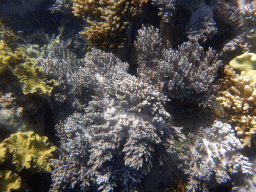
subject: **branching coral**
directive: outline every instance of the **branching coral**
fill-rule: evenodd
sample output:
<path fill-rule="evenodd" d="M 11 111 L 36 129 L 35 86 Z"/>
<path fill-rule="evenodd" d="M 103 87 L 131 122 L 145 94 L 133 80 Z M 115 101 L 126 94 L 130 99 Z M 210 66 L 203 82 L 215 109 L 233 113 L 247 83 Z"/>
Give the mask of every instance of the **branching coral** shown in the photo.
<path fill-rule="evenodd" d="M 157 85 L 163 92 L 167 94 L 169 98 L 184 99 L 190 102 L 205 106 L 209 105 L 218 87 L 214 82 L 217 75 L 218 67 L 222 64 L 215 52 L 210 48 L 206 53 L 198 43 L 186 42 L 179 46 L 176 51 L 168 46 L 164 46 L 160 37 L 159 30 L 152 27 L 148 28 L 144 27 L 138 32 L 138 36 L 135 45 L 137 51 L 139 68 L 138 69 L 138 75 L 147 81 Z"/>
<path fill-rule="evenodd" d="M 73 7 L 73 12 L 75 16 L 83 18 L 89 25 L 84 31 L 79 34 L 86 36 L 92 47 L 107 49 L 114 49 L 118 47 L 123 47 L 129 41 L 129 37 L 130 33 L 128 28 L 131 28 L 131 23 L 129 22 L 135 23 L 139 21 L 142 15 L 143 11 L 143 7 L 149 0 L 133 0 L 125 1 L 127 0 L 111 1 L 99 1 L 95 0 L 91 1 L 83 0 L 74 0 Z"/>
<path fill-rule="evenodd" d="M 219 121 L 215 121 L 212 127 L 206 128 L 205 129 L 201 128 L 196 136 L 192 134 L 189 135 L 189 139 L 191 143 L 179 156 L 183 163 L 184 172 L 189 175 L 189 182 L 187 187 L 188 191 L 192 191 L 201 190 L 203 185 L 207 185 L 211 182 L 214 177 L 217 183 L 223 183 L 229 181 L 233 177 L 237 177 L 241 178 L 242 176 L 251 177 L 251 178 L 255 175 L 252 167 L 252 163 L 250 163 L 248 158 L 244 156 L 236 150 L 243 148 L 242 145 L 238 138 L 237 139 L 231 126 L 231 125 Z M 247 185 L 243 185 L 248 187 L 251 183 L 247 183 Z"/>
<path fill-rule="evenodd" d="M 159 91 L 157 87 L 149 84 L 127 73 L 127 64 L 123 63 L 112 54 L 102 52 L 98 50 L 94 50 L 89 57 L 88 62 L 84 70 L 81 70 L 80 76 L 84 75 L 84 83 L 93 88 L 98 95 L 89 104 L 87 108 L 85 108 L 86 114 L 82 116 L 75 114 L 69 117 L 65 123 L 61 123 L 58 128 L 62 141 L 63 150 L 71 154 L 71 160 L 79 162 L 74 164 L 82 164 L 86 172 L 82 174 L 85 178 L 89 178 L 97 184 L 102 191 L 111 191 L 119 184 L 123 190 L 131 191 L 137 189 L 141 182 L 151 170 L 164 164 L 168 157 L 174 150 L 173 144 L 175 139 L 181 140 L 185 138 L 181 133 L 179 128 L 170 126 L 164 121 L 170 119 L 170 114 L 163 108 L 168 99 Z M 76 154 L 83 154 L 89 152 L 81 156 L 88 161 L 81 163 L 79 159 L 75 158 Z M 54 165 L 65 165 L 57 170 L 63 171 L 68 163 L 57 163 Z M 83 145 L 88 146 L 89 150 L 79 151 Z M 78 129 L 77 134 L 72 134 L 73 129 Z M 74 177 L 77 177 L 77 172 L 74 172 Z M 75 137 L 76 143 L 72 142 Z M 57 172 L 56 175 L 62 175 Z"/>
<path fill-rule="evenodd" d="M 85 65 L 85 62 L 76 58 L 75 54 L 74 54 L 68 50 L 66 44 L 63 42 L 59 43 L 53 42 L 45 48 L 43 52 L 43 56 L 35 60 L 36 65 L 40 67 L 44 73 L 49 77 L 55 80 L 55 85 L 56 85 L 53 89 L 52 94 L 55 100 L 61 103 L 63 103 L 72 98 L 76 93 L 78 98 L 78 93 L 83 91 L 74 89 L 80 87 L 72 76 L 77 76 L 75 75 L 78 71 L 79 67 Z"/>
<path fill-rule="evenodd" d="M 235 123 L 235 129 L 237 133 L 241 138 L 242 144 L 250 146 L 251 138 L 255 134 L 256 130 L 255 102 L 256 96 L 256 91 L 254 81 L 250 76 L 245 76 L 236 74 L 233 69 L 229 66 L 225 66 L 224 72 L 226 73 L 226 77 L 222 83 L 223 87 L 223 91 L 220 91 L 220 96 L 216 99 L 219 100 L 230 117 L 231 122 Z"/>

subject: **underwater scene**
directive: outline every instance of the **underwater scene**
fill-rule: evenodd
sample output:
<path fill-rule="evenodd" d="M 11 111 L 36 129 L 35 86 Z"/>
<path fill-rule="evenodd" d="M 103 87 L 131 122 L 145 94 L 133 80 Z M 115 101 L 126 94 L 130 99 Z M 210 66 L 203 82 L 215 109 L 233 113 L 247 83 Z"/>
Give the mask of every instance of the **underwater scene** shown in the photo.
<path fill-rule="evenodd" d="M 0 192 L 190 192 L 256 192 L 256 0 L 0 0 Z"/>

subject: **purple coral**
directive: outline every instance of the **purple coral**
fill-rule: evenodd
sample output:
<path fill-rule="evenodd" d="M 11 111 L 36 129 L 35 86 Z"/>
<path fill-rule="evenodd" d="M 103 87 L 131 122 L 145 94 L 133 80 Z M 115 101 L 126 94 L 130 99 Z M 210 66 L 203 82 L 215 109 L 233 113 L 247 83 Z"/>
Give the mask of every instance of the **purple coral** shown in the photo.
<path fill-rule="evenodd" d="M 250 160 L 237 151 L 242 148 L 242 145 L 238 138 L 236 138 L 234 131 L 230 125 L 219 121 L 215 121 L 212 127 L 206 128 L 205 129 L 201 128 L 197 135 L 189 134 L 189 140 L 191 145 L 187 146 L 185 151 L 181 153 L 180 152 L 179 157 L 183 163 L 183 168 L 185 173 L 189 175 L 189 182 L 187 187 L 188 191 L 201 190 L 200 185 L 203 184 L 209 184 L 213 177 L 217 183 L 223 183 L 228 181 L 236 175 L 243 176 L 254 175 L 254 172 L 252 168 L 252 164 L 248 161 Z"/>
<path fill-rule="evenodd" d="M 175 139 L 182 140 L 184 137 L 179 128 L 167 125 L 165 121 L 171 118 L 169 113 L 165 110 L 164 105 L 168 100 L 166 96 L 160 92 L 158 88 L 143 81 L 127 73 L 127 64 L 123 63 L 112 54 L 99 51 L 100 50 L 93 50 L 89 58 L 85 67 L 80 69 L 80 82 L 83 82 L 94 89 L 97 94 L 85 109 L 86 114 L 82 116 L 75 114 L 69 117 L 65 123 L 61 123 L 57 128 L 62 142 L 62 150 L 71 155 L 72 158 L 66 158 L 64 163 L 63 157 L 55 161 L 56 170 L 53 175 L 54 180 L 53 189 L 60 189 L 68 184 L 59 184 L 62 172 L 68 165 L 76 164 L 80 164 L 85 170 L 84 176 L 98 185 L 98 189 L 105 191 L 112 191 L 119 183 L 124 191 L 129 191 L 137 189 L 147 174 L 156 166 L 161 166 L 167 158 L 174 150 L 173 144 Z M 74 170 L 74 173 L 70 172 L 68 178 L 76 178 L 82 184 L 80 173 Z M 81 153 L 86 158 L 79 158 L 75 157 Z M 84 150 L 82 143 L 86 144 L 89 148 Z M 68 161 L 75 161 L 75 163 L 69 164 Z"/>
<path fill-rule="evenodd" d="M 147 82 L 151 82 L 151 84 L 157 85 L 168 97 L 172 99 L 174 98 L 184 100 L 185 98 L 188 102 L 197 103 L 205 107 L 210 104 L 218 88 L 215 84 L 218 68 L 223 63 L 218 59 L 218 55 L 210 48 L 206 53 L 204 50 L 198 43 L 192 42 L 186 42 L 179 46 L 177 50 L 172 49 L 169 45 L 164 47 L 158 30 L 153 27 L 144 27 L 138 32 L 138 36 L 135 45 L 138 55 L 138 60 L 139 66 L 138 71 L 138 75 Z"/>

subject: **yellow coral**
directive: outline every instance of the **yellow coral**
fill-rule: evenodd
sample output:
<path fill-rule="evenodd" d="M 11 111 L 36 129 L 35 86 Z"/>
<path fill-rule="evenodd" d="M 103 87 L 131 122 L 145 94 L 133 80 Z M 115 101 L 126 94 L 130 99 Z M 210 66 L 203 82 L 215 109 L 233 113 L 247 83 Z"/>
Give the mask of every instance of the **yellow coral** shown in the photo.
<path fill-rule="evenodd" d="M 7 84 L 8 81 L 12 81 L 13 78 L 12 75 L 16 75 L 20 80 L 23 86 L 23 92 L 24 94 L 37 92 L 42 93 L 44 93 L 50 95 L 54 85 L 55 81 L 53 80 L 47 80 L 42 72 L 42 70 L 33 63 L 33 60 L 28 57 L 23 53 L 18 51 L 13 52 L 4 42 L 3 39 L 0 43 L 0 80 Z"/>
<path fill-rule="evenodd" d="M 16 173 L 12 173 L 12 171 L 8 170 L 0 170 L 0 191 L 3 192 L 11 192 L 11 191 L 19 189 L 21 185 L 21 179 Z"/>
<path fill-rule="evenodd" d="M 2 76 L 5 70 L 12 69 L 17 65 L 23 62 L 25 62 L 26 59 L 25 58 L 21 53 L 17 51 L 14 54 L 12 51 L 4 42 L 2 39 L 0 42 L 0 75 Z"/>
<path fill-rule="evenodd" d="M 84 31 L 79 33 L 87 38 L 91 46 L 104 49 L 120 47 L 121 48 L 127 43 L 128 39 L 128 35 L 126 29 L 129 24 L 128 20 L 132 21 L 135 23 L 139 21 L 142 14 L 143 13 L 142 8 L 149 0 L 120 0 L 116 1 L 112 0 L 73 0 L 73 12 L 75 16 L 82 18 L 89 24 L 89 27 L 86 27 Z"/>
<path fill-rule="evenodd" d="M 5 151 L 7 150 L 9 154 L 12 154 L 12 161 L 13 163 L 16 167 L 17 171 L 21 171 L 24 168 L 28 169 L 30 168 L 36 170 L 36 172 L 41 171 L 51 171 L 51 167 L 50 166 L 51 164 L 49 160 L 53 157 L 53 156 L 52 152 L 55 151 L 56 147 L 52 144 L 49 142 L 47 137 L 41 137 L 30 130 L 29 132 L 20 132 L 13 134 L 8 138 L 3 141 L 1 145 L 0 151 Z"/>
<path fill-rule="evenodd" d="M 55 81 L 53 80 L 47 80 L 44 76 L 44 75 L 41 68 L 35 66 L 35 63 L 29 62 L 24 62 L 26 63 L 21 64 L 15 68 L 15 73 L 13 74 L 17 75 L 17 76 L 23 84 L 23 92 L 24 94 L 37 92 L 42 93 L 44 93 L 50 95 L 54 85 Z"/>
<path fill-rule="evenodd" d="M 220 101 L 230 118 L 231 122 L 235 123 L 235 129 L 238 135 L 241 136 L 241 140 L 246 147 L 246 145 L 250 146 L 251 138 L 255 134 L 256 130 L 256 118 L 255 114 L 256 110 L 255 108 L 256 102 L 256 90 L 254 80 L 251 76 L 241 76 L 235 73 L 233 69 L 229 66 L 225 66 L 224 71 L 227 75 L 225 79 L 222 83 L 223 87 L 223 91 L 220 91 L 220 96 L 216 99 Z"/>
<path fill-rule="evenodd" d="M 246 76 L 250 76 L 254 78 L 254 83 L 256 83 L 256 54 L 252 53 L 245 53 L 239 56 L 230 61 L 229 65 L 234 68 L 234 70 L 240 73 L 241 75 Z"/>

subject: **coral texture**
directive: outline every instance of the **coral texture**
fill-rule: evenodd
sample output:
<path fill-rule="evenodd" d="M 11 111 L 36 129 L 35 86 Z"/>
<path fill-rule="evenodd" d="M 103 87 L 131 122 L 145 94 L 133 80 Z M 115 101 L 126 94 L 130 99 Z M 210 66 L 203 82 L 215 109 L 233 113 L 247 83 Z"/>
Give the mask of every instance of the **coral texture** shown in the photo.
<path fill-rule="evenodd" d="M 0 190 L 3 192 L 10 192 L 14 190 L 20 189 L 21 185 L 21 179 L 16 173 L 12 173 L 12 171 L 8 170 L 0 170 Z"/>
<path fill-rule="evenodd" d="M 77 178 L 79 173 L 79 178 L 88 178 L 96 183 L 102 191 L 111 191 L 119 184 L 125 190 L 129 191 L 137 189 L 142 181 L 151 170 L 164 164 L 168 157 L 174 150 L 174 139 L 182 140 L 184 137 L 181 133 L 179 128 L 170 126 L 166 124 L 166 120 L 170 119 L 170 114 L 163 108 L 168 99 L 160 92 L 157 87 L 149 84 L 127 73 L 127 64 L 123 63 L 112 54 L 102 52 L 98 50 L 93 50 L 88 60 L 86 67 L 82 70 L 80 76 L 84 75 L 84 83 L 86 83 L 94 89 L 98 96 L 93 99 L 85 110 L 87 114 L 83 115 L 75 114 L 69 117 L 65 123 L 61 123 L 58 128 L 62 142 L 63 150 L 67 152 L 71 155 L 63 160 L 60 159 L 61 162 L 55 161 L 55 165 L 57 170 L 55 180 L 59 181 L 58 176 L 66 169 L 69 164 L 64 162 L 72 160 L 74 162 L 69 166 L 80 164 L 86 172 L 82 172 L 74 171 L 74 177 Z M 84 154 L 88 150 L 88 154 L 82 155 L 82 160 L 87 159 L 86 162 L 81 163 L 75 154 Z M 81 151 L 79 149 L 84 149 L 87 145 L 90 149 Z M 74 129 L 78 129 L 77 134 L 73 135 Z M 80 183 L 87 183 L 86 180 L 80 180 Z M 68 181 L 65 177 L 63 182 Z M 63 164 L 63 167 L 56 167 Z"/>
<path fill-rule="evenodd" d="M 110 48 L 114 49 L 118 47 L 122 48 L 126 44 L 128 43 L 130 32 L 128 32 L 128 26 L 131 27 L 131 24 L 128 22 L 138 22 L 140 19 L 143 12 L 142 8 L 149 0 L 133 0 L 103 1 L 91 0 L 93 1 L 81 0 L 74 0 L 73 5 L 73 12 L 75 16 L 82 18 L 89 24 L 89 27 L 85 27 L 84 31 L 79 34 L 86 36 L 92 47 L 107 49 Z"/>
<path fill-rule="evenodd" d="M 256 128 L 255 104 L 256 94 L 254 79 L 249 76 L 245 76 L 236 74 L 233 69 L 229 66 L 225 66 L 224 71 L 227 77 L 222 81 L 223 89 L 219 94 L 221 95 L 217 98 L 221 103 L 229 116 L 231 122 L 235 123 L 235 129 L 237 133 L 241 138 L 242 144 L 250 146 L 251 138 L 255 134 Z"/>
<path fill-rule="evenodd" d="M 53 151 L 55 151 L 56 147 L 52 144 L 49 142 L 47 137 L 41 137 L 37 135 L 32 132 L 20 132 L 13 134 L 8 138 L 3 141 L 0 146 L 1 150 L 5 150 L 6 152 L 6 156 L 12 156 L 12 162 L 15 166 L 18 172 L 25 168 L 28 169 L 32 169 L 36 171 L 37 172 L 42 171 L 46 172 L 47 171 L 49 172 L 51 169 L 49 160 L 53 157 Z M 4 159 L 4 156 L 2 156 L 1 159 Z"/>
<path fill-rule="evenodd" d="M 254 79 L 253 83 L 256 83 L 256 54 L 254 53 L 245 53 L 243 54 L 238 56 L 232 60 L 230 61 L 229 65 L 237 72 L 243 76 L 250 76 Z"/>
<path fill-rule="evenodd" d="M 37 67 L 33 61 L 33 60 L 28 57 L 23 53 L 19 51 L 14 52 L 5 44 L 4 40 L 1 40 L 0 45 L 0 73 L 1 77 L 2 77 L 0 82 L 4 84 L 8 84 L 9 82 L 17 80 L 13 77 L 13 75 L 17 76 L 20 81 L 22 85 L 23 91 L 24 94 L 37 92 L 42 93 L 44 93 L 50 95 L 52 89 L 54 85 L 54 80 L 48 80 L 45 76 L 41 71 L 41 69 Z"/>
<path fill-rule="evenodd" d="M 171 48 L 168 44 L 164 46 L 159 34 L 159 30 L 152 27 L 143 27 L 138 33 L 137 39 L 135 45 L 138 56 L 138 62 L 139 66 L 138 71 L 138 75 L 146 81 L 158 86 L 170 98 L 185 100 L 192 103 L 196 103 L 205 107 L 210 104 L 218 87 L 214 83 L 217 75 L 218 67 L 223 63 L 218 59 L 218 55 L 210 48 L 206 53 L 198 43 L 190 42 L 186 42 L 179 46 L 177 50 Z"/>
<path fill-rule="evenodd" d="M 49 77 L 55 80 L 55 86 L 52 91 L 53 96 L 55 100 L 61 103 L 66 102 L 69 98 L 71 101 L 71 96 L 76 95 L 74 94 L 80 91 L 74 89 L 74 87 L 79 87 L 76 82 L 74 78 L 72 78 L 78 71 L 79 67 L 86 63 L 76 58 L 75 54 L 74 54 L 68 50 L 66 44 L 63 42 L 59 43 L 53 42 L 43 49 L 43 56 L 35 60 L 35 64 L 40 67 L 45 74 Z"/>
<path fill-rule="evenodd" d="M 239 140 L 235 135 L 231 125 L 219 121 L 215 121 L 212 127 L 199 129 L 198 133 L 196 136 L 192 134 L 189 135 L 189 140 L 191 144 L 182 152 L 179 156 L 183 163 L 183 168 L 185 173 L 189 175 L 189 182 L 187 187 L 188 191 L 203 190 L 202 186 L 207 186 L 211 182 L 214 177 L 217 183 L 223 183 L 229 181 L 233 177 L 241 178 L 243 176 L 247 176 L 252 178 L 254 176 L 254 172 L 252 167 L 252 163 L 250 163 L 248 158 L 244 156 L 240 153 L 237 150 L 242 148 L 242 144 Z M 246 183 L 247 188 L 251 183 Z"/>

